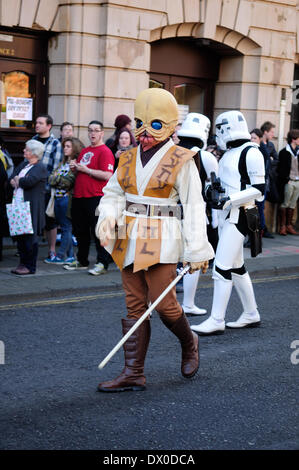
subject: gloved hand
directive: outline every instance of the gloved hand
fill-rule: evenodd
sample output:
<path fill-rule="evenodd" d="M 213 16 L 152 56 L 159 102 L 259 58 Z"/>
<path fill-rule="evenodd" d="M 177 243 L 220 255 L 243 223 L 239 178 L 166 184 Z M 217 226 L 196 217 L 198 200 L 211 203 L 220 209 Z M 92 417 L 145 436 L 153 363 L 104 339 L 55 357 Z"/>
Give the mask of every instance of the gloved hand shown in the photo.
<path fill-rule="evenodd" d="M 107 216 L 104 220 L 97 224 L 95 232 L 97 237 L 99 238 L 102 246 L 107 246 L 113 235 L 112 233 L 114 228 L 116 224 L 116 222 L 115 218 L 111 216 Z"/>
<path fill-rule="evenodd" d="M 224 203 L 222 207 L 223 211 L 224 210 L 230 206 L 232 202 L 229 196 Z"/>
<path fill-rule="evenodd" d="M 198 262 L 189 262 L 190 265 L 189 273 L 191 274 L 196 271 L 201 269 L 203 274 L 204 274 L 207 272 L 209 265 L 209 261 L 207 260 L 208 261 Z M 188 263 L 188 262 L 183 262 L 183 267 L 185 267 Z"/>

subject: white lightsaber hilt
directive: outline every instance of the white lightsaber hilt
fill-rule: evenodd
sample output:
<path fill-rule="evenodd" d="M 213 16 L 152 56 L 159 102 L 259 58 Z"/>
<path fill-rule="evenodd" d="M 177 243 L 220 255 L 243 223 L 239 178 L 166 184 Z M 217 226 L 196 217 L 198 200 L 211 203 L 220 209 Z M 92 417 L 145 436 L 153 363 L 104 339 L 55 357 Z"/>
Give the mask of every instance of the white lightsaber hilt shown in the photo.
<path fill-rule="evenodd" d="M 161 294 L 151 305 L 141 317 L 137 321 L 132 327 L 123 337 L 99 365 L 97 368 L 102 369 L 133 333 L 148 316 L 155 308 L 159 303 L 168 293 L 190 269 L 190 264 L 187 264 L 180 272 L 178 275 Z"/>

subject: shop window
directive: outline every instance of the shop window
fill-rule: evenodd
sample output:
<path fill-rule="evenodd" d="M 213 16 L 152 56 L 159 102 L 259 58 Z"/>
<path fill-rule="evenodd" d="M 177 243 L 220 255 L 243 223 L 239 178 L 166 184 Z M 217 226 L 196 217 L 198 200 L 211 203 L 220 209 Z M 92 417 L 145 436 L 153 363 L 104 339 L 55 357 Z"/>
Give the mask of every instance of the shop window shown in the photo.
<path fill-rule="evenodd" d="M 7 73 L 1 73 L 0 87 L 1 89 L 0 98 L 1 102 L 0 127 L 5 128 L 24 128 L 31 129 L 33 122 L 33 105 L 35 85 L 35 77 L 32 76 L 22 71 L 15 70 Z"/>

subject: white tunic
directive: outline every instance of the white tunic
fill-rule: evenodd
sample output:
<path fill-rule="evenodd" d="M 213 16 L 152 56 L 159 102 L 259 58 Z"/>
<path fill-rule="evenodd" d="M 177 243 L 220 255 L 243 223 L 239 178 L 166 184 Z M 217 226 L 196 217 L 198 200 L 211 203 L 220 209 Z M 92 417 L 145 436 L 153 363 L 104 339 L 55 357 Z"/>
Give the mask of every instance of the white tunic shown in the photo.
<path fill-rule="evenodd" d="M 140 156 L 140 146 L 137 150 L 136 167 L 136 180 L 138 195 L 125 193 L 119 184 L 116 171 L 103 190 L 104 194 L 99 205 L 99 215 L 98 226 L 106 216 L 113 216 L 116 220 L 118 225 L 124 225 L 125 215 L 134 216 L 136 220 L 130 237 L 124 262 L 124 267 L 134 262 L 135 256 L 137 225 L 137 219 L 144 216 L 125 211 L 126 201 L 136 203 L 173 205 L 180 201 L 184 209 L 184 218 L 181 222 L 175 217 L 150 217 L 163 219 L 162 230 L 162 237 L 160 259 L 160 263 L 175 263 L 179 261 L 200 262 L 214 258 L 214 251 L 207 238 L 205 215 L 205 205 L 201 193 L 201 184 L 197 169 L 193 159 L 185 163 L 179 172 L 174 185 L 168 198 L 145 197 L 143 194 L 151 177 L 162 157 L 174 144 L 171 139 L 157 151 L 147 164 L 143 168 Z M 106 249 L 112 254 L 115 240 L 111 240 Z"/>

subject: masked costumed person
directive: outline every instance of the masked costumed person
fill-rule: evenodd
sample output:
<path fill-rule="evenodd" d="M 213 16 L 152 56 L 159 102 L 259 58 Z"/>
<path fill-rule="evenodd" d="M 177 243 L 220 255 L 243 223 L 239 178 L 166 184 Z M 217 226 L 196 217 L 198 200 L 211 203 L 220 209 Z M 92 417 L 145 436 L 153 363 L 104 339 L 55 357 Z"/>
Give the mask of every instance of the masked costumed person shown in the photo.
<path fill-rule="evenodd" d="M 227 150 L 219 161 L 219 177 L 225 194 L 219 200 L 218 206 L 219 210 L 218 222 L 219 240 L 216 252 L 213 271 L 214 287 L 212 308 L 210 317 L 199 325 L 191 325 L 192 330 L 202 335 L 219 334 L 225 331 L 225 316 L 233 285 L 235 286 L 243 307 L 243 312 L 237 321 L 227 323 L 226 326 L 232 328 L 254 327 L 260 325 L 260 318 L 250 277 L 244 265 L 243 244 L 247 232 L 251 238 L 252 250 L 259 242 L 260 238 L 258 232 L 259 220 L 255 200 L 263 200 L 265 183 L 264 176 L 265 172 L 263 156 L 255 144 L 251 142 L 246 121 L 242 113 L 238 111 L 229 111 L 219 115 L 216 120 L 216 136 L 217 144 L 223 149 Z M 255 256 L 258 252 L 258 248 L 255 253 L 251 255 Z"/>
<path fill-rule="evenodd" d="M 213 258 L 214 252 L 207 239 L 204 204 L 201 194 L 201 183 L 193 158 L 195 153 L 175 145 L 170 137 L 173 133 L 178 121 L 178 110 L 176 100 L 167 90 L 153 88 L 142 91 L 138 96 L 135 103 L 136 136 L 139 142 L 139 146 L 121 154 L 118 168 L 104 189 L 104 194 L 99 206 L 99 219 L 95 232 L 121 270 L 123 285 L 126 297 L 127 317 L 121 320 L 124 336 L 148 308 L 148 302 L 153 303 L 176 277 L 176 268 L 178 261 L 189 262 L 193 271 L 200 269 L 206 271 L 209 259 Z M 184 377 L 190 378 L 198 371 L 199 363 L 198 336 L 191 331 L 188 320 L 176 298 L 175 286 L 157 306 L 156 310 L 165 326 L 178 338 L 182 349 L 181 373 Z M 144 362 L 150 338 L 150 320 L 148 317 L 135 331 L 124 344 L 125 365 L 121 374 L 113 380 L 99 384 L 98 390 L 104 392 L 145 389 Z M 182 203 L 184 213 L 182 218 L 178 200 Z"/>
<path fill-rule="evenodd" d="M 204 196 L 206 186 L 210 181 L 212 171 L 218 177 L 218 162 L 215 156 L 211 153 L 206 151 L 207 141 L 210 129 L 210 121 L 208 117 L 198 113 L 189 113 L 186 117 L 181 127 L 178 132 L 178 136 L 180 140 L 179 145 L 190 150 L 197 152 L 194 158 L 196 164 L 198 168 L 202 186 L 202 192 Z M 202 315 L 208 313 L 205 309 L 197 307 L 194 302 L 200 272 L 199 270 L 191 274 L 186 274 L 183 279 L 183 291 L 184 291 L 182 308 L 186 314 L 197 315 Z M 214 249 L 216 250 L 218 238 L 217 234 L 218 216 L 217 217 L 218 210 L 206 207 L 207 218 L 206 216 L 208 238 Z"/>

